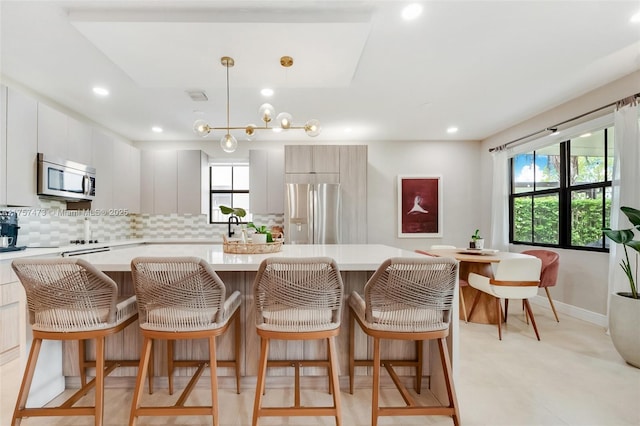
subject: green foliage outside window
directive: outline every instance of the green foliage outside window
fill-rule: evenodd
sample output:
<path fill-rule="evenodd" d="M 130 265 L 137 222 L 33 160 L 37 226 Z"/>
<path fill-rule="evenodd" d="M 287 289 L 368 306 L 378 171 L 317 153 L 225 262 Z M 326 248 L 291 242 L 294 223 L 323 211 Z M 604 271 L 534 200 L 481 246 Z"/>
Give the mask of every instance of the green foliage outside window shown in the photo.
<path fill-rule="evenodd" d="M 535 197 L 535 223 L 531 219 L 531 197 L 519 197 L 514 199 L 514 242 L 531 242 L 553 244 L 559 244 L 558 235 L 559 230 L 558 215 L 558 200 L 557 195 Z M 580 199 L 572 201 L 571 222 L 580 226 L 572 226 L 571 235 L 571 246 L 601 247 L 602 235 L 602 199 Z M 606 199 L 606 211 L 610 211 L 610 200 Z M 532 238 L 532 226 L 534 226 L 534 232 Z"/>

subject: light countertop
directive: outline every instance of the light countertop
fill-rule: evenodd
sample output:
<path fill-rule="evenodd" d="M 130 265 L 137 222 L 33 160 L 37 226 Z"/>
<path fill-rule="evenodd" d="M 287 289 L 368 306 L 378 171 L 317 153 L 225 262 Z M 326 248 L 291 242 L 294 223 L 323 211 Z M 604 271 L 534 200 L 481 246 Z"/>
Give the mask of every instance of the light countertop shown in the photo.
<path fill-rule="evenodd" d="M 106 271 L 129 271 L 131 259 L 140 256 L 170 257 L 175 256 L 194 256 L 204 259 L 217 270 L 226 271 L 256 271 L 262 260 L 268 257 L 309 257 L 326 256 L 335 259 L 340 269 L 347 271 L 373 271 L 385 260 L 392 257 L 418 257 L 423 256 L 410 251 L 383 245 L 370 244 L 338 245 L 283 245 L 281 252 L 264 254 L 224 254 L 221 243 L 208 242 L 207 240 L 156 240 L 126 240 L 102 244 L 73 245 L 61 248 L 33 248 L 18 252 L 0 254 L 0 260 L 29 256 L 58 256 L 62 251 L 110 246 L 112 250 L 104 252 L 75 256 L 87 260 L 100 269 Z"/>

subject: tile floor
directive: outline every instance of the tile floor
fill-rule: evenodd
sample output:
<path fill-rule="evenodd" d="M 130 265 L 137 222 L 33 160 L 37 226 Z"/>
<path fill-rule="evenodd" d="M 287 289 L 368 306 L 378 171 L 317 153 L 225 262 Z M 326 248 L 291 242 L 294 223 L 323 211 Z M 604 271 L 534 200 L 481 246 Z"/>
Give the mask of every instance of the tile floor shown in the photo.
<path fill-rule="evenodd" d="M 524 321 L 522 315 L 511 313 L 501 342 L 497 338 L 495 326 L 461 323 L 459 379 L 456 383 L 462 425 L 510 426 L 541 425 L 611 426 L 640 425 L 640 370 L 625 364 L 615 351 L 609 338 L 602 328 L 563 315 L 559 324 L 555 322 L 550 311 L 534 306 L 542 341 L 536 341 L 532 330 Z M 251 423 L 254 389 L 243 389 L 240 396 L 229 389 L 222 389 L 220 395 L 221 425 L 247 425 Z M 23 366 L 19 360 L 0 367 L 0 425 L 9 425 Z M 344 386 L 341 396 L 343 407 L 343 426 L 370 425 L 370 389 L 359 389 L 351 396 Z M 125 389 L 106 389 L 105 426 L 126 425 L 132 391 Z M 450 418 L 433 416 L 409 418 L 382 418 L 379 425 L 452 425 Z M 211 425 L 210 417 L 182 417 L 178 418 L 141 418 L 138 425 Z M 22 426 L 56 426 L 93 425 L 93 420 L 87 416 L 72 419 L 32 418 L 23 420 Z M 333 418 L 268 418 L 260 421 L 260 425 L 334 425 Z M 267 391 L 267 402 L 277 403 L 291 397 L 291 392 L 274 389 Z M 314 403 L 328 403 L 329 394 L 321 392 L 304 391 L 303 398 L 313 398 Z M 209 394 L 203 387 L 192 394 L 193 403 L 204 403 Z M 396 393 L 391 389 L 382 392 L 386 403 L 398 401 Z M 158 389 L 152 398 L 166 398 L 166 390 Z"/>

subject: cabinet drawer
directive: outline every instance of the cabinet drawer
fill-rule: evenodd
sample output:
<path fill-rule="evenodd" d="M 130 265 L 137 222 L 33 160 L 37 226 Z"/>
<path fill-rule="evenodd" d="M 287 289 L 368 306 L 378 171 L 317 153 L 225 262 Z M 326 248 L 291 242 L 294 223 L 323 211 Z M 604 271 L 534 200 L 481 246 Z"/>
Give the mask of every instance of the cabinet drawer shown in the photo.
<path fill-rule="evenodd" d="M 0 307 L 11 304 L 17 303 L 21 297 L 21 293 L 23 290 L 19 282 L 13 282 L 0 285 Z"/>

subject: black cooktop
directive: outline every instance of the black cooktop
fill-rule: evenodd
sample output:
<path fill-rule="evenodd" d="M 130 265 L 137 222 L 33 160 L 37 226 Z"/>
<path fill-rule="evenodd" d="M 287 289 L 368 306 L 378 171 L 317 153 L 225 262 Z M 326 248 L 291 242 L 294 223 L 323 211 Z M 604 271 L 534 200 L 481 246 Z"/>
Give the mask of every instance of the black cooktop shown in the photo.
<path fill-rule="evenodd" d="M 26 249 L 26 246 L 10 246 L 8 247 L 0 248 L 0 253 L 7 252 L 18 251 Z"/>

